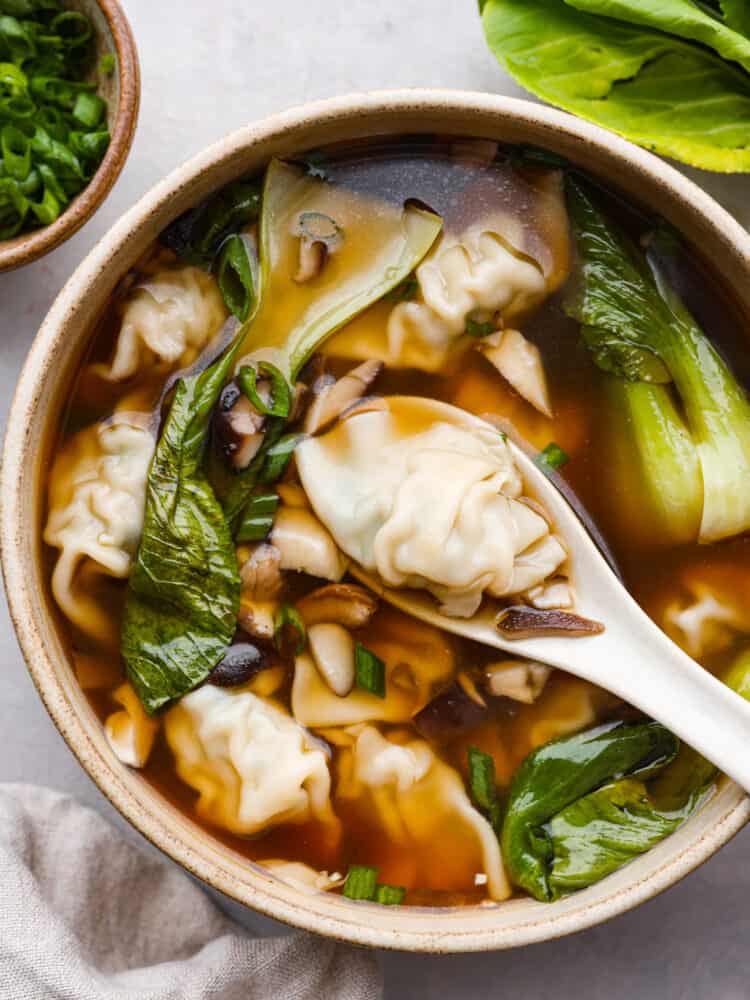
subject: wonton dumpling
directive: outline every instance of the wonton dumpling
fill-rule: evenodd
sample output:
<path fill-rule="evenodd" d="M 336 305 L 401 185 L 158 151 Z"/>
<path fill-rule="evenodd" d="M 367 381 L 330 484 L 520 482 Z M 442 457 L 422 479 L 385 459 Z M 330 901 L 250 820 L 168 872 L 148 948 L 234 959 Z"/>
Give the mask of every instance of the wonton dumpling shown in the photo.
<path fill-rule="evenodd" d="M 400 303 L 391 311 L 384 331 L 366 331 L 366 336 L 359 338 L 360 329 L 355 325 L 339 334 L 326 348 L 330 353 L 359 358 L 379 357 L 389 367 L 412 367 L 427 371 L 439 371 L 457 347 L 466 329 L 467 318 L 474 312 L 509 320 L 543 299 L 547 293 L 547 283 L 541 269 L 527 257 L 514 251 L 507 240 L 490 226 L 475 224 L 460 234 L 444 232 L 416 271 L 420 295 L 418 300 Z"/>
<path fill-rule="evenodd" d="M 77 586 L 77 576 L 85 569 L 122 579 L 128 576 L 142 533 L 147 475 L 155 444 L 149 425 L 150 414 L 117 412 L 113 416 L 81 430 L 70 439 L 55 459 L 49 481 L 49 513 L 43 540 L 60 551 L 52 577 L 52 589 L 57 602 L 67 617 L 86 633 L 99 637 L 109 636 L 112 616 L 90 596 L 91 589 Z"/>
<path fill-rule="evenodd" d="M 442 613 L 467 618 L 477 610 L 484 592 L 499 597 L 529 589 L 547 578 L 562 565 L 567 555 L 542 516 L 521 501 L 522 483 L 507 442 L 494 428 L 454 408 L 440 407 L 416 397 L 391 397 L 387 409 L 360 413 L 338 422 L 329 433 L 303 441 L 295 452 L 300 479 L 315 511 L 342 550 L 365 569 L 376 573 L 386 586 L 428 589 L 441 603 Z"/>
<path fill-rule="evenodd" d="M 197 811 L 205 820 L 238 834 L 251 835 L 283 822 L 302 823 L 313 819 L 326 823 L 337 824 L 330 802 L 330 777 L 326 755 L 301 725 L 276 703 L 259 697 L 244 688 L 224 689 L 208 684 L 183 697 L 165 716 L 165 733 L 175 757 L 178 776 L 199 793 Z"/>
<path fill-rule="evenodd" d="M 384 609 L 380 614 L 378 627 L 363 640 L 368 648 L 385 663 L 386 691 L 384 699 L 356 687 L 345 696 L 336 695 L 321 675 L 311 655 L 306 652 L 297 657 L 291 698 L 294 717 L 303 725 L 317 728 L 338 727 L 373 721 L 400 723 L 409 721 L 432 697 L 436 688 L 453 676 L 455 665 L 453 647 L 443 631 L 391 609 Z"/>
<path fill-rule="evenodd" d="M 472 806 L 459 774 L 437 758 L 426 741 L 416 740 L 401 744 L 389 741 L 372 726 L 360 726 L 349 730 L 355 738 L 354 746 L 340 750 L 337 798 L 344 800 L 355 800 L 371 822 L 377 823 L 392 842 L 413 847 L 422 861 L 418 881 L 421 888 L 459 888 L 461 880 L 482 872 L 486 873 L 488 894 L 492 899 L 506 899 L 511 891 L 504 869 L 498 841 L 490 823 Z"/>
<path fill-rule="evenodd" d="M 142 368 L 153 363 L 164 363 L 171 367 L 181 368 L 191 364 L 223 325 L 227 314 L 216 280 L 196 267 L 187 266 L 182 268 L 162 271 L 131 289 L 123 309 L 121 326 L 111 364 L 92 365 L 92 370 L 108 381 L 121 381 L 134 375 Z"/>

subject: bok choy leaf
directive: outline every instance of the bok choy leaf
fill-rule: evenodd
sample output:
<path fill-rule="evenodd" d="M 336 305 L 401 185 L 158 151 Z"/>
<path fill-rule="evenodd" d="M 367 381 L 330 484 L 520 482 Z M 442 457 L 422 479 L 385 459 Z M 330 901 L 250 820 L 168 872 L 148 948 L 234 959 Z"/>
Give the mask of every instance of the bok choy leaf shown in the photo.
<path fill-rule="evenodd" d="M 689 0 L 515 0 L 487 0 L 480 6 L 487 43 L 503 67 L 523 86 L 550 103 L 602 125 L 651 150 L 705 169 L 730 172 L 750 170 L 750 52 L 745 32 L 734 30 L 748 20 L 740 0 L 724 3 L 725 19 L 718 21 Z"/>
<path fill-rule="evenodd" d="M 599 211 L 587 191 L 578 181 L 568 178 L 568 195 L 579 258 L 579 287 L 565 310 L 581 323 L 585 341 L 597 366 L 631 383 L 614 388 L 611 395 L 620 408 L 612 416 L 624 426 L 620 439 L 630 436 L 635 457 L 665 541 L 716 541 L 750 529 L 750 404 L 742 387 L 668 282 L 653 249 L 644 257 Z M 664 382 L 664 372 L 673 380 L 673 387 L 652 384 Z"/>
<path fill-rule="evenodd" d="M 395 205 L 322 180 L 293 165 L 274 159 L 266 171 L 260 229 L 260 253 L 264 293 L 260 310 L 246 331 L 242 364 L 260 360 L 273 362 L 292 383 L 311 354 L 331 335 L 360 312 L 391 291 L 408 277 L 430 248 L 441 230 L 442 220 L 434 214 L 415 207 Z M 325 249 L 321 270 L 310 280 L 293 280 L 300 267 L 300 252 L 308 236 L 303 225 L 308 217 L 325 218 L 334 225 L 335 238 Z"/>
<path fill-rule="evenodd" d="M 235 358 L 238 343 L 202 373 L 180 379 L 154 455 L 148 477 L 143 535 L 129 582 L 121 634 L 121 650 L 130 680 L 149 714 L 198 685 L 221 659 L 234 634 L 239 606 L 239 574 L 231 532 L 202 467 L 211 414 Z"/>
<path fill-rule="evenodd" d="M 557 814 L 615 777 L 622 775 L 651 773 L 674 759 L 678 746 L 676 738 L 657 722 L 637 725 L 610 724 L 545 744 L 530 754 L 516 771 L 511 784 L 501 835 L 503 856 L 512 881 L 539 900 L 551 900 L 555 894 L 549 878 L 554 857 L 554 844 L 545 825 Z"/>

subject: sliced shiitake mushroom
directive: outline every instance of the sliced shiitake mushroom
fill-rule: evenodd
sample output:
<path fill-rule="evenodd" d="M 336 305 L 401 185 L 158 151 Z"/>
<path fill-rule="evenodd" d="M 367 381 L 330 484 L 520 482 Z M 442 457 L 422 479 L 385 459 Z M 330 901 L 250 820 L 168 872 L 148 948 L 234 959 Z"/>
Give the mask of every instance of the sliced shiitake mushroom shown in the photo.
<path fill-rule="evenodd" d="M 418 731 L 427 739 L 442 744 L 449 742 L 459 734 L 474 727 L 488 717 L 489 710 L 476 702 L 457 681 L 439 694 L 415 715 L 413 721 Z"/>
<path fill-rule="evenodd" d="M 368 624 L 378 606 L 378 600 L 371 592 L 360 586 L 349 583 L 326 584 L 307 594 L 296 603 L 296 608 L 308 627 L 321 623 L 334 623 L 350 628 L 360 628 Z"/>
<path fill-rule="evenodd" d="M 281 553 L 277 547 L 268 543 L 261 543 L 254 546 L 242 546 L 238 551 L 238 556 L 241 560 L 240 573 L 241 595 L 258 601 L 268 601 L 278 597 L 283 588 L 283 579 L 281 571 Z"/>
<path fill-rule="evenodd" d="M 214 413 L 212 423 L 214 440 L 222 456 L 229 460 L 235 470 L 240 471 L 248 467 L 259 450 L 263 442 L 266 428 L 266 417 L 258 412 L 247 397 L 242 393 L 236 383 L 231 382 L 224 389 Z"/>
<path fill-rule="evenodd" d="M 330 216 L 319 212 L 304 212 L 299 215 L 296 229 L 299 239 L 298 264 L 294 279 L 295 283 L 304 283 L 318 276 L 322 271 L 329 254 L 335 251 L 342 241 L 342 230 Z"/>
<path fill-rule="evenodd" d="M 496 619 L 496 627 L 507 639 L 519 639 L 539 637 L 568 637 L 573 638 L 590 636 L 602 633 L 606 629 L 603 624 L 563 610 L 542 610 L 526 606 L 515 606 L 502 610 Z"/>
<path fill-rule="evenodd" d="M 325 384 L 322 388 L 318 389 L 319 379 L 313 389 L 314 397 L 305 417 L 304 429 L 307 434 L 317 434 L 340 416 L 345 409 L 363 397 L 383 369 L 383 362 L 376 360 L 369 360 L 351 370 L 340 379 Z"/>
<path fill-rule="evenodd" d="M 516 660 L 509 660 L 488 665 L 485 669 L 486 684 L 488 693 L 496 697 L 507 697 L 526 704 L 532 704 L 540 695 L 551 673 L 552 668 L 536 661 Z"/>

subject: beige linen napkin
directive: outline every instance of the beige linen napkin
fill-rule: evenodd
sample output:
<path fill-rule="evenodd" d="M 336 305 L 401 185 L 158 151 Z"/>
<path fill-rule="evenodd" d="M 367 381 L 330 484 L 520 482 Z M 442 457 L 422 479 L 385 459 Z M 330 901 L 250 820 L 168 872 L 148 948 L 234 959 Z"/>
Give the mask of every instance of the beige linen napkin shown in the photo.
<path fill-rule="evenodd" d="M 302 933 L 276 938 L 254 939 L 220 913 L 197 885 L 169 863 L 149 856 L 123 839 L 104 819 L 67 796 L 35 786 L 0 784 L 0 997 L 4 1000 L 266 1000 L 378 1000 L 382 986 L 373 954 Z"/>

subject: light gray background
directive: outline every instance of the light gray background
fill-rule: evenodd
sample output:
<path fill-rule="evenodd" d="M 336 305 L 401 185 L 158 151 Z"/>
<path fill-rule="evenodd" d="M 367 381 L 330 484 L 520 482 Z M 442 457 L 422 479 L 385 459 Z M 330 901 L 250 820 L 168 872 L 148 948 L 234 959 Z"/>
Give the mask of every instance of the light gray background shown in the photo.
<path fill-rule="evenodd" d="M 481 90 L 517 96 L 522 93 L 499 68 L 485 47 L 474 0 L 131 0 L 124 1 L 140 50 L 143 89 L 140 124 L 131 156 L 116 187 L 93 221 L 63 247 L 23 271 L 0 276 L 0 405 L 4 421 L 18 373 L 36 329 L 66 278 L 117 217 L 168 171 L 228 131 L 264 115 L 307 100 L 358 90 L 403 86 L 431 86 Z M 589 1000 L 642 1000 L 737 1000 L 750 996 L 750 828 L 701 869 L 669 892 L 611 923 L 567 939 L 512 952 L 450 958 L 383 954 L 387 997 L 475 998 L 484 996 Z M 0 780 L 37 782 L 70 792 L 124 828 L 123 822 L 80 769 L 49 720 L 26 673 L 3 602 L 0 612 Z M 748 225 L 750 220 L 750 178 L 723 178 L 694 171 L 693 176 Z M 253 916 L 250 922 L 263 933 L 275 933 L 277 925 Z"/>

